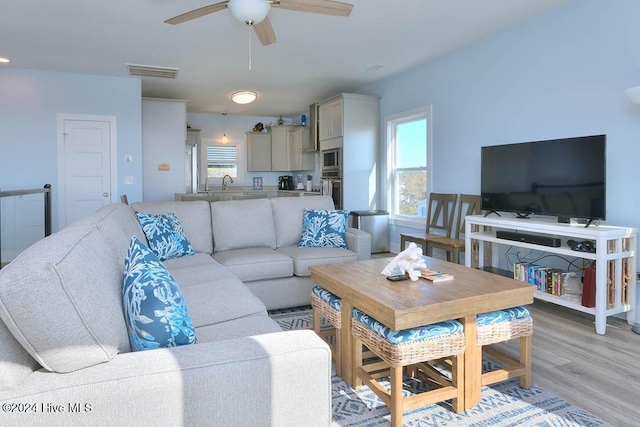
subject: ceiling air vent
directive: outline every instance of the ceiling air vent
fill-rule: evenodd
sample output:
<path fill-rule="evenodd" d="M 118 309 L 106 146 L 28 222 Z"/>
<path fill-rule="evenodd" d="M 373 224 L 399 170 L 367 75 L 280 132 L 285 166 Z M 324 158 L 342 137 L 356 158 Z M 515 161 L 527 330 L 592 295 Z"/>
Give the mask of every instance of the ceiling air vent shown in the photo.
<path fill-rule="evenodd" d="M 156 66 L 133 64 L 126 63 L 130 75 L 135 76 L 150 77 L 169 78 L 176 79 L 178 72 L 178 68 Z"/>

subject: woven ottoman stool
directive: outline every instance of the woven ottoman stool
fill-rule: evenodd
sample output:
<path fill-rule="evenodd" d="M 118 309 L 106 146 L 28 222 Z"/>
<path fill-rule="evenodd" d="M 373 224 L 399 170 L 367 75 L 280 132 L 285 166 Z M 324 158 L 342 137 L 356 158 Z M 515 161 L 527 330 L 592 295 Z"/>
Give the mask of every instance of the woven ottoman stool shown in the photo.
<path fill-rule="evenodd" d="M 504 364 L 504 368 L 482 374 L 482 386 L 487 385 L 518 377 L 520 378 L 520 387 L 527 389 L 531 386 L 531 347 L 533 327 L 533 320 L 528 310 L 520 306 L 478 315 L 477 320 L 477 345 L 481 347 L 483 352 Z M 496 349 L 488 346 L 510 340 L 519 337 L 519 356 L 517 360 Z"/>
<path fill-rule="evenodd" d="M 316 285 L 312 290 L 311 300 L 313 311 L 313 330 L 329 344 L 336 367 L 336 375 L 341 376 L 340 332 L 341 328 L 341 302 L 340 298 L 321 287 Z M 321 322 L 323 316 L 332 327 L 321 329 Z M 332 341 L 329 337 L 333 337 Z"/>
<path fill-rule="evenodd" d="M 390 409 L 392 426 L 402 426 L 403 411 L 450 399 L 455 412 L 462 412 L 464 404 L 464 357 L 465 337 L 461 323 L 453 320 L 395 332 L 359 310 L 354 309 L 352 323 L 354 370 L 354 379 L 356 387 L 361 385 L 359 380 L 363 381 Z M 406 369 L 413 376 L 426 377 L 435 389 L 403 398 L 403 373 Z M 428 363 L 443 358 L 450 359 L 451 371 L 451 379 Z M 368 364 L 363 363 L 362 344 L 380 359 Z M 390 391 L 383 387 L 377 380 L 386 376 L 390 376 Z"/>

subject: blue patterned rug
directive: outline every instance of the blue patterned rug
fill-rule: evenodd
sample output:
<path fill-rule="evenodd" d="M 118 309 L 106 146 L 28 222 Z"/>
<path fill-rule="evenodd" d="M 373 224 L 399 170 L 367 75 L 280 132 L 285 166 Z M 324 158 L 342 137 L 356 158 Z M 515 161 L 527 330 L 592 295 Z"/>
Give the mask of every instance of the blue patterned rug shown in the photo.
<path fill-rule="evenodd" d="M 579 427 L 611 426 L 597 417 L 582 409 L 534 385 L 528 390 L 521 389 L 518 384 L 518 380 L 514 379 L 482 388 L 482 400 L 477 406 L 459 414 L 452 411 L 447 401 L 404 412 L 403 419 L 403 426 L 419 427 L 500 426 Z M 389 410 L 367 386 L 355 391 L 334 374 L 332 380 L 333 423 L 338 426 L 357 426 L 364 427 L 389 425 Z M 312 328 L 312 314 L 309 308 L 269 312 L 271 316 L 284 330 Z M 408 379 L 405 383 L 405 393 L 414 393 L 422 390 L 422 383 Z M 492 361 L 484 361 L 486 370 L 492 370 Z"/>

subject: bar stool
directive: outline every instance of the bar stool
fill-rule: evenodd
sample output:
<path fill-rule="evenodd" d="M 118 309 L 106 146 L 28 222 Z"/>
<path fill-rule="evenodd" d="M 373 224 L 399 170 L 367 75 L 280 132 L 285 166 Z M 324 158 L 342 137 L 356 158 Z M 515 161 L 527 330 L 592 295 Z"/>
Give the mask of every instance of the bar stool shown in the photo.
<path fill-rule="evenodd" d="M 358 309 L 354 309 L 352 320 L 354 371 L 354 381 L 357 389 L 360 385 L 360 379 L 390 408 L 392 426 L 402 426 L 403 411 L 442 401 L 451 399 L 453 409 L 457 412 L 462 412 L 464 405 L 464 355 L 465 337 L 461 323 L 454 320 L 398 331 L 393 331 Z M 403 397 L 403 373 L 409 367 L 413 376 L 425 377 L 436 389 L 410 396 Z M 429 363 L 442 358 L 451 359 L 451 379 Z M 362 349 L 364 344 L 379 360 L 363 363 Z M 390 391 L 383 387 L 377 380 L 390 375 Z"/>
<path fill-rule="evenodd" d="M 341 354 L 340 341 L 341 319 L 341 299 L 323 288 L 317 285 L 312 288 L 311 304 L 313 309 L 313 330 L 321 337 L 326 340 L 330 347 L 332 352 L 332 356 L 336 365 L 336 375 L 341 376 Z M 330 323 L 331 327 L 322 329 L 321 322 L 322 316 Z M 333 340 L 328 338 L 333 337 Z"/>
<path fill-rule="evenodd" d="M 533 327 L 533 320 L 528 310 L 524 307 L 520 306 L 482 314 L 477 316 L 477 345 L 481 347 L 483 352 L 504 364 L 503 368 L 483 373 L 481 382 L 482 386 L 492 384 L 514 378 L 520 377 L 520 388 L 529 389 L 531 384 L 531 347 Z M 487 346 L 519 337 L 519 356 L 517 360 L 495 349 Z"/>

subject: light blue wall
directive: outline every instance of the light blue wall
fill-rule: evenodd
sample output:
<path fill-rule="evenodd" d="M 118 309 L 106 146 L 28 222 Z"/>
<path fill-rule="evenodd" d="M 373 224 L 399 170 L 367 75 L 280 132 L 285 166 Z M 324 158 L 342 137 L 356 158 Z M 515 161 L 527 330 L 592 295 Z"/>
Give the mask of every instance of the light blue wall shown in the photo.
<path fill-rule="evenodd" d="M 640 156 L 640 106 L 630 104 L 623 93 L 626 88 L 640 85 L 640 51 L 637 44 L 640 39 L 640 2 L 633 0 L 620 0 L 605 3 L 599 0 L 581 0 L 571 2 L 527 22 L 486 38 L 468 47 L 366 88 L 360 92 L 381 96 L 381 117 L 429 104 L 433 105 L 433 154 L 434 166 L 433 191 L 479 194 L 480 186 L 480 146 L 607 133 L 607 218 L 609 224 L 640 228 L 640 193 L 638 160 Z M 400 228 L 390 227 L 391 245 L 398 248 Z"/>
<path fill-rule="evenodd" d="M 140 79 L 97 76 L 80 74 L 49 72 L 0 67 L 0 188 L 6 190 L 42 187 L 46 183 L 53 184 L 53 223 L 55 232 L 58 224 L 57 213 L 57 113 L 104 115 L 115 116 L 117 121 L 118 194 L 127 194 L 130 200 L 142 200 L 141 85 Z M 134 185 L 123 185 L 125 175 L 134 176 Z M 124 163 L 123 154 L 131 154 L 135 160 L 131 163 Z"/>

